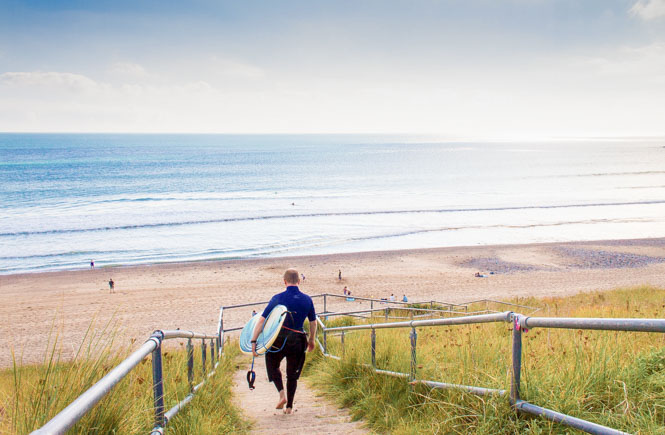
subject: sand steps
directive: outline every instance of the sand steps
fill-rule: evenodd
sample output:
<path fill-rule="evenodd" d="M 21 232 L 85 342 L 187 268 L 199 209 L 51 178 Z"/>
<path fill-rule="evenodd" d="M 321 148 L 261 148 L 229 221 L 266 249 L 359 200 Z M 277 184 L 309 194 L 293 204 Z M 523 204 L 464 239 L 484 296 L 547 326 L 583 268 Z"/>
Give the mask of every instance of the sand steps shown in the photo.
<path fill-rule="evenodd" d="M 247 419 L 253 422 L 252 433 L 261 434 L 279 435 L 307 433 L 326 434 L 365 434 L 370 432 L 361 427 L 361 422 L 352 422 L 347 411 L 339 408 L 310 389 L 302 377 L 299 382 L 294 405 L 296 412 L 292 415 L 286 415 L 280 410 L 275 409 L 278 395 L 274 385 L 268 382 L 263 357 L 256 359 L 254 369 L 256 373 L 255 390 L 250 391 L 247 384 L 246 377 L 248 367 L 241 365 L 234 377 L 234 393 Z M 240 361 L 248 361 L 248 357 L 243 356 Z"/>

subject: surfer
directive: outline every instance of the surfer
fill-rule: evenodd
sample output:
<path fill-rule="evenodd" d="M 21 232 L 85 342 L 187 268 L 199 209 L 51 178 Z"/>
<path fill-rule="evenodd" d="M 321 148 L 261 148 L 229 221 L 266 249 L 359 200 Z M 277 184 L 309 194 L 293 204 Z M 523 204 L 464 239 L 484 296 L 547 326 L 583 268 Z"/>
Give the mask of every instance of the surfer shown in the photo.
<path fill-rule="evenodd" d="M 297 382 L 305 361 L 305 352 L 314 350 L 317 326 L 315 309 L 311 298 L 299 290 L 298 285 L 300 283 L 299 274 L 295 269 L 288 269 L 283 277 L 286 288 L 284 292 L 274 295 L 258 320 L 251 340 L 253 356 L 258 356 L 256 349 L 256 342 L 262 330 L 264 322 L 276 305 L 284 305 L 288 311 L 281 329 L 269 352 L 264 355 L 269 382 L 273 382 L 279 393 L 279 400 L 276 409 L 284 409 L 285 414 L 293 414 L 293 402 L 297 386 Z M 280 362 L 286 357 L 286 393 L 284 390 Z M 309 320 L 309 341 L 303 329 L 305 317 Z"/>

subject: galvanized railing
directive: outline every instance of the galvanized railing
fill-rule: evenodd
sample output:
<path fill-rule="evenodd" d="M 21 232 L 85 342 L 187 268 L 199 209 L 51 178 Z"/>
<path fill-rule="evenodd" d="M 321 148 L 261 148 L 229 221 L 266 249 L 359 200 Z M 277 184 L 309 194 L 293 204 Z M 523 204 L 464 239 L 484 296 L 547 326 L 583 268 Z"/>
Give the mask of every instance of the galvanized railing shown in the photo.
<path fill-rule="evenodd" d="M 82 394 L 43 426 L 31 434 L 41 435 L 62 434 L 72 427 L 121 381 L 128 374 L 142 361 L 152 353 L 152 364 L 154 407 L 155 422 L 151 435 L 163 434 L 166 425 L 182 408 L 190 402 L 196 392 L 216 370 L 221 356 L 221 338 L 219 334 L 205 334 L 181 330 L 156 330 L 143 345 Z M 162 355 L 161 343 L 170 339 L 188 339 L 187 346 L 187 354 L 188 380 L 190 392 L 184 399 L 170 409 L 165 412 Z M 192 342 L 195 338 L 202 341 L 201 350 L 203 381 L 197 385 L 193 386 L 194 372 L 194 346 Z M 210 343 L 211 372 L 207 373 L 206 363 L 207 355 L 207 339 Z"/>
<path fill-rule="evenodd" d="M 522 332 L 534 328 L 560 328 L 567 329 L 644 332 L 665 332 L 665 319 L 635 319 L 531 317 L 509 311 L 499 313 L 494 313 L 448 318 L 354 325 L 350 326 L 326 327 L 322 320 L 318 319 L 323 334 L 323 342 L 316 340 L 324 356 L 338 359 L 342 358 L 328 353 L 327 342 L 327 335 L 333 332 L 341 336 L 341 347 L 344 354 L 344 334 L 349 331 L 371 330 L 370 350 L 372 363 L 367 365 L 377 373 L 409 379 L 411 384 L 424 384 L 433 388 L 462 390 L 475 395 L 489 395 L 508 396 L 511 405 L 516 411 L 543 417 L 548 420 L 566 425 L 592 434 L 611 435 L 626 434 L 621 431 L 568 415 L 530 403 L 520 397 L 520 379 L 522 363 Z M 512 353 L 510 390 L 488 388 L 416 379 L 417 372 L 416 355 L 417 332 L 415 328 L 430 326 L 447 326 L 476 324 L 490 322 L 512 322 Z M 411 344 L 411 358 L 410 373 L 403 373 L 380 369 L 376 365 L 376 330 L 386 328 L 411 328 L 410 340 Z"/>
<path fill-rule="evenodd" d="M 342 316 L 350 316 L 368 319 L 375 317 L 377 313 L 381 313 L 386 323 L 391 319 L 414 319 L 426 317 L 446 317 L 463 316 L 495 313 L 499 312 L 489 308 L 489 304 L 496 304 L 525 309 L 531 314 L 537 312 L 540 308 L 488 299 L 475 300 L 471 302 L 461 303 L 454 303 L 432 300 L 407 302 L 353 296 L 350 302 L 361 302 L 370 303 L 368 308 L 339 311 L 335 312 L 328 309 L 331 301 L 337 299 L 349 301 L 349 296 L 327 293 L 310 296 L 314 301 L 320 303 L 316 314 L 326 320 L 331 317 Z M 242 330 L 244 326 L 224 327 L 224 316 L 227 311 L 268 305 L 269 300 L 251 303 L 239 304 L 221 307 L 219 319 L 219 334 L 222 350 L 224 345 L 224 339 L 227 333 L 236 332 Z M 485 310 L 469 312 L 469 306 L 473 304 L 481 304 L 486 303 Z M 326 326 L 321 322 L 324 342 L 326 339 Z M 408 316 L 397 316 L 394 312 L 407 312 Z M 426 305 L 430 308 L 420 308 Z"/>
<path fill-rule="evenodd" d="M 191 401 L 194 395 L 210 376 L 214 374 L 219 362 L 215 360 L 220 358 L 223 352 L 225 333 L 237 331 L 243 327 L 224 328 L 224 314 L 225 310 L 267 305 L 268 301 L 220 307 L 217 334 L 206 334 L 180 330 L 159 330 L 154 332 L 144 344 L 66 407 L 33 434 L 62 434 L 77 423 L 86 414 L 142 361 L 151 353 L 152 357 L 153 389 L 155 422 L 151 435 L 163 434 L 167 423 L 186 405 Z M 311 297 L 317 300 L 322 299 L 323 307 L 322 316 L 357 315 L 372 315 L 377 312 L 384 312 L 384 320 L 406 317 L 390 315 L 392 310 L 406 311 L 411 319 L 425 316 L 468 315 L 468 304 L 458 304 L 434 301 L 414 302 L 391 301 L 384 299 L 353 297 L 354 301 L 370 302 L 370 309 L 334 313 L 328 310 L 328 298 L 347 298 L 346 296 L 333 294 L 320 294 Z M 169 410 L 165 410 L 162 353 L 162 342 L 170 339 L 187 339 L 187 354 L 188 380 L 190 392 L 187 396 Z M 203 381 L 197 385 L 193 385 L 194 348 L 192 340 L 200 339 L 202 343 L 201 348 Z M 211 373 L 206 373 L 207 345 L 206 340 L 210 340 Z M 448 307 L 446 309 L 436 308 L 412 308 L 413 304 Z M 327 330 L 321 320 L 317 318 L 323 328 L 325 344 Z M 378 309 L 373 304 L 382 304 Z M 386 373 L 393 373 L 386 371 L 380 371 Z M 414 314 L 418 312 L 425 314 Z"/>
<path fill-rule="evenodd" d="M 469 303 L 458 304 L 454 303 L 431 300 L 415 302 L 391 301 L 387 299 L 383 299 L 360 297 L 354 296 L 352 297 L 336 294 L 327 293 L 310 296 L 314 301 L 322 303 L 322 309 L 317 309 L 318 314 L 325 318 L 333 316 L 359 314 L 369 314 L 382 311 L 386 313 L 387 318 L 396 318 L 389 315 L 390 311 L 398 309 L 401 310 L 419 312 L 428 312 L 427 308 L 413 308 L 413 305 L 430 306 L 432 312 L 440 313 L 444 312 L 453 315 L 467 314 Z M 269 301 L 261 301 L 250 303 L 240 304 L 225 306 L 221 307 L 220 311 L 219 324 L 220 326 L 219 333 L 222 339 L 226 333 L 242 330 L 242 326 L 238 326 L 227 328 L 224 327 L 224 315 L 228 310 L 263 306 L 267 305 Z M 338 299 L 355 302 L 368 302 L 370 308 L 350 311 L 336 312 L 328 310 L 330 300 Z M 499 302 L 490 300 L 482 300 L 477 302 Z M 443 308 L 432 309 L 435 307 L 447 307 Z M 527 307 L 532 310 L 536 310 L 535 308 Z M 486 310 L 489 312 L 496 312 L 491 310 Z"/>

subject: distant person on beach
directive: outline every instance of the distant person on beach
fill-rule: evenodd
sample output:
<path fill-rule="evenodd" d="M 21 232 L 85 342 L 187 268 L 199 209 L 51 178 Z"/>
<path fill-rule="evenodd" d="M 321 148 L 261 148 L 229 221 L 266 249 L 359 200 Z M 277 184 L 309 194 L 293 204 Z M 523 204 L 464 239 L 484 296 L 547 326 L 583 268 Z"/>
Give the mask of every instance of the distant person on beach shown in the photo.
<path fill-rule="evenodd" d="M 342 273 L 340 268 L 338 275 L 338 278 L 341 282 L 342 278 Z"/>
<path fill-rule="evenodd" d="M 348 294 L 348 290 L 347 286 L 344 286 L 343 290 L 343 294 L 346 295 Z"/>
<path fill-rule="evenodd" d="M 257 313 L 254 309 L 252 312 L 252 317 L 254 317 Z"/>
<path fill-rule="evenodd" d="M 301 280 L 303 284 L 305 280 L 306 279 L 304 274 L 301 273 Z"/>
<path fill-rule="evenodd" d="M 256 352 L 256 342 L 266 320 L 273 308 L 279 305 L 284 305 L 288 311 L 281 329 L 269 352 L 265 353 L 265 362 L 269 382 L 273 382 L 279 393 L 279 400 L 275 409 L 284 409 L 285 414 L 293 414 L 293 403 L 299 377 L 306 358 L 306 351 L 314 350 L 317 327 L 315 309 L 311 298 L 299 290 L 298 284 L 300 283 L 299 274 L 295 269 L 288 269 L 283 277 L 286 288 L 284 292 L 274 295 L 258 320 L 251 340 L 254 357 L 259 356 Z M 286 358 L 286 391 L 285 393 L 280 367 L 281 361 Z M 303 329 L 305 317 L 309 320 L 309 340 Z"/>
<path fill-rule="evenodd" d="M 394 294 L 391 294 L 390 298 L 389 299 L 390 302 L 394 302 L 395 301 L 395 297 Z"/>
<path fill-rule="evenodd" d="M 110 293 L 114 293 L 114 282 L 112 278 L 110 278 L 108 282 L 110 290 Z"/>
<path fill-rule="evenodd" d="M 408 302 L 408 299 L 406 295 L 403 295 L 402 302 Z"/>
<path fill-rule="evenodd" d="M 90 265 L 91 269 L 94 269 L 95 265 L 94 267 L 94 260 L 90 260 Z"/>

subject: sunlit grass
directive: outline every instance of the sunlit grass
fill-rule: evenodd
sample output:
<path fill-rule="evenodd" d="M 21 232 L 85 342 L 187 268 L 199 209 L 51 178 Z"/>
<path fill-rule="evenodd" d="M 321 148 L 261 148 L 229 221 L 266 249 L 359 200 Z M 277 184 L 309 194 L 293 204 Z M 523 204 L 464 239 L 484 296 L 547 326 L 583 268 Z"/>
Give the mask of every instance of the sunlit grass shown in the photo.
<path fill-rule="evenodd" d="M 70 361 L 61 361 L 56 337 L 52 337 L 43 363 L 35 365 L 21 365 L 15 362 L 13 368 L 0 371 L 0 433 L 15 434 L 29 433 L 43 425 L 118 364 L 129 354 L 129 349 L 118 350 L 113 345 L 113 334 L 106 330 L 93 333 L 91 327 L 75 358 Z M 151 360 L 148 356 L 132 371 L 98 404 L 67 433 L 105 434 L 114 433 L 130 434 L 149 433 L 154 421 Z M 248 426 L 232 403 L 232 377 L 235 370 L 234 360 L 237 355 L 237 346 L 226 346 L 226 351 L 215 373 L 197 393 L 191 403 L 168 423 L 168 432 L 175 434 L 192 434 L 245 433 Z M 188 395 L 186 340 L 182 340 L 175 349 L 164 349 L 163 354 L 165 404 L 167 410 Z M 196 340 L 194 371 L 194 385 L 203 380 L 200 340 Z M 211 371 L 210 352 L 208 347 L 207 370 Z"/>
<path fill-rule="evenodd" d="M 532 403 L 628 432 L 646 434 L 665 433 L 665 335 L 653 333 L 645 333 L 534 329 L 523 335 L 522 398 Z M 339 336 L 328 336 L 328 352 L 345 357 L 341 362 L 319 356 L 313 359 L 306 373 L 316 387 L 329 393 L 343 405 L 349 407 L 355 417 L 365 419 L 375 431 L 398 433 L 569 433 L 572 429 L 535 417 L 515 414 L 505 397 L 481 397 L 453 390 L 433 390 L 424 386 L 410 387 L 406 380 L 377 374 L 362 365 L 371 363 L 369 330 L 346 333 L 344 351 Z M 417 378 L 459 384 L 510 390 L 511 328 L 509 322 L 461 326 L 418 328 L 417 357 Z M 524 299 L 515 302 L 541 308 L 537 315 L 569 317 L 630 317 L 663 318 L 665 290 L 648 287 L 639 288 L 582 294 L 566 298 Z M 378 329 L 376 333 L 376 359 L 378 368 L 407 373 L 410 369 L 410 329 Z M 331 324 L 350 323 L 346 320 L 336 319 Z"/>

